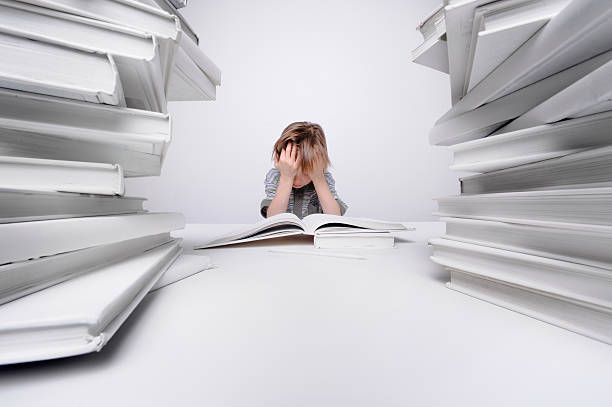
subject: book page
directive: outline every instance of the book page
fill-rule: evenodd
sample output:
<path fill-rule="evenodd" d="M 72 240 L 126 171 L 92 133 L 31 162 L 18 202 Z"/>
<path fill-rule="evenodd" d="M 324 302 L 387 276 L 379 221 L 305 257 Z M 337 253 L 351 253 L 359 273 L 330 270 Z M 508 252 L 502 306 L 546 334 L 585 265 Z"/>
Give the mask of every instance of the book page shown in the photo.
<path fill-rule="evenodd" d="M 306 229 L 301 220 L 295 215 L 291 213 L 282 213 L 263 220 L 252 225 L 244 225 L 237 229 L 231 231 L 222 235 L 217 236 L 195 247 L 196 248 L 202 248 L 230 244 L 238 240 L 247 239 L 267 230 L 276 228 L 280 226 L 287 226 L 294 230 L 297 229 L 302 230 Z"/>
<path fill-rule="evenodd" d="M 313 214 L 304 218 L 303 222 L 305 226 L 305 232 L 309 234 L 314 234 L 318 229 L 326 227 L 338 227 L 338 226 L 378 230 L 406 230 L 407 228 L 400 223 L 395 223 L 364 218 L 353 218 L 335 215 L 319 214 Z"/>

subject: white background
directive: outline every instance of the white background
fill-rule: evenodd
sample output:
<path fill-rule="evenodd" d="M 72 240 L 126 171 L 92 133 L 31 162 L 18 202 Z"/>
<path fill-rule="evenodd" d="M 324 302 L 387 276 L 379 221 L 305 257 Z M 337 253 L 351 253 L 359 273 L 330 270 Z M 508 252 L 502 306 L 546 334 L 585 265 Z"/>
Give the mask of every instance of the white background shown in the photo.
<path fill-rule="evenodd" d="M 436 204 L 431 198 L 458 193 L 457 174 L 448 171 L 452 153 L 443 148 L 429 146 L 427 134 L 434 121 L 450 107 L 448 75 L 411 63 L 410 51 L 422 42 L 416 26 L 441 0 L 371 0 L 367 1 L 339 0 L 292 1 L 288 0 L 192 0 L 182 12 L 200 37 L 200 46 L 224 72 L 215 102 L 176 102 L 169 105 L 174 127 L 174 138 L 160 177 L 127 180 L 127 194 L 149 197 L 148 209 L 158 211 L 178 211 L 184 213 L 188 222 L 217 223 L 250 223 L 260 219 L 259 204 L 263 196 L 263 179 L 270 166 L 271 148 L 285 126 L 294 121 L 311 121 L 321 124 L 327 137 L 333 175 L 341 198 L 350 206 L 347 215 L 395 220 L 431 220 Z"/>

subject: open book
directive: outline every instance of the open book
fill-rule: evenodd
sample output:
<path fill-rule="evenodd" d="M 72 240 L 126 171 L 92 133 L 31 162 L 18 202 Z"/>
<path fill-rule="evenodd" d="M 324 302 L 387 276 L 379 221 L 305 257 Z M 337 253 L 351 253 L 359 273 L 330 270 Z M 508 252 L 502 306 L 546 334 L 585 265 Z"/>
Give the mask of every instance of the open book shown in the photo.
<path fill-rule="evenodd" d="M 351 218 L 342 216 L 321 214 L 312 214 L 301 220 L 295 215 L 291 213 L 283 213 L 271 217 L 252 225 L 247 225 L 220 236 L 215 237 L 193 248 L 200 249 L 246 242 L 295 235 L 315 235 L 329 229 L 342 227 L 346 233 L 346 228 L 350 228 L 354 233 L 358 233 L 370 231 L 378 231 L 409 230 L 401 224 L 362 218 Z"/>

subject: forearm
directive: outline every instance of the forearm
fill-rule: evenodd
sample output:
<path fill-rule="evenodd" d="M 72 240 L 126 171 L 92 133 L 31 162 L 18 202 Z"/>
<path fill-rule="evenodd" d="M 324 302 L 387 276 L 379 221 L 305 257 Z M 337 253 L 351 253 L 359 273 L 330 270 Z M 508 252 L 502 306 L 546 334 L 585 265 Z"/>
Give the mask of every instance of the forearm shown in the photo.
<path fill-rule="evenodd" d="M 289 201 L 290 194 L 292 189 L 293 182 L 293 178 L 285 177 L 281 175 L 275 196 L 274 197 L 267 210 L 267 218 L 281 213 L 285 213 L 287 209 Z"/>
<path fill-rule="evenodd" d="M 339 205 L 331 193 L 328 185 L 323 175 L 319 176 L 320 177 L 313 178 L 313 182 L 323 213 L 328 214 L 337 215 L 341 216 L 341 210 Z"/>

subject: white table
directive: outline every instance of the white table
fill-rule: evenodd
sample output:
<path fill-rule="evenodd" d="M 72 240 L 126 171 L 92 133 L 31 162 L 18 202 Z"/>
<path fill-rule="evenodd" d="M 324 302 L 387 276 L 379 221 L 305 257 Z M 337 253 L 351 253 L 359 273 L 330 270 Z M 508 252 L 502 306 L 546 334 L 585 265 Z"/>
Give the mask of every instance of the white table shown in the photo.
<path fill-rule="evenodd" d="M 69 406 L 153 405 L 158 406 L 421 406 L 458 405 L 483 406 L 518 405 L 593 406 L 612 405 L 612 347 L 447 289 L 447 272 L 430 262 L 426 239 L 444 233 L 442 223 L 416 223 L 417 232 L 405 232 L 396 249 L 359 251 L 369 259 L 362 260 L 270 253 L 271 242 L 206 250 L 217 267 L 150 294 L 100 354 L 0 368 L 0 406 L 28 405 Z M 184 234 L 186 247 L 229 226 L 189 225 Z M 278 242 L 281 247 L 313 251 L 311 240 Z"/>

